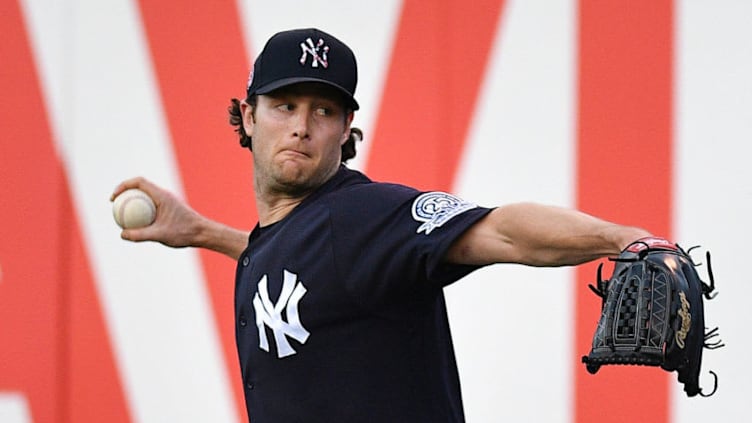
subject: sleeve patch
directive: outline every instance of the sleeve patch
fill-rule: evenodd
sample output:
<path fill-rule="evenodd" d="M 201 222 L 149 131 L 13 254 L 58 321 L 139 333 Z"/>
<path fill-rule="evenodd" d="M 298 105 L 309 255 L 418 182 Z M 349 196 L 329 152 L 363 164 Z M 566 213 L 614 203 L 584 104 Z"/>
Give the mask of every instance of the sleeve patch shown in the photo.
<path fill-rule="evenodd" d="M 466 211 L 477 207 L 476 204 L 470 203 L 450 194 L 435 191 L 421 194 L 414 201 L 412 207 L 412 215 L 415 221 L 424 223 L 415 231 L 418 233 L 425 232 L 426 235 L 430 234 L 433 230 L 440 227 L 456 216 L 461 214 Z"/>

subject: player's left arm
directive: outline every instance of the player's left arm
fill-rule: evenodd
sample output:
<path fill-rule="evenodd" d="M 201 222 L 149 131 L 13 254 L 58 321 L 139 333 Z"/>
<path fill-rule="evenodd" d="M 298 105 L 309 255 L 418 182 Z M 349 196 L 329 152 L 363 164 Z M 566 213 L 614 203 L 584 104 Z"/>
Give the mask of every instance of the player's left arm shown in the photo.
<path fill-rule="evenodd" d="M 496 263 L 516 263 L 534 266 L 557 266 L 574 265 L 607 256 L 616 256 L 633 241 L 651 234 L 640 228 L 620 225 L 606 221 L 576 210 L 530 203 L 508 204 L 495 209 L 472 226 L 452 244 L 445 257 L 447 261 L 460 264 L 481 265 Z"/>

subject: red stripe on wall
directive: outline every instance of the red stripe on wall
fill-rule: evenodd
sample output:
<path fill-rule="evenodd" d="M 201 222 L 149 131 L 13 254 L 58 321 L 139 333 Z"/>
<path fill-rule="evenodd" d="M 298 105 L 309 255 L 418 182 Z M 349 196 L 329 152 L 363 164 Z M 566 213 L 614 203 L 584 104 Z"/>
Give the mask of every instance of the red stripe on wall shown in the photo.
<path fill-rule="evenodd" d="M 455 0 L 440 2 L 425 0 L 405 0 L 403 7 L 380 111 L 367 166 L 367 173 L 374 179 L 404 183 L 420 189 L 451 190 L 484 74 L 504 2 L 500 0 L 467 1 Z"/>
<path fill-rule="evenodd" d="M 124 423 L 132 421 L 131 413 L 125 398 L 121 378 L 116 365 L 108 331 L 104 319 L 103 305 L 99 299 L 80 228 L 73 210 L 73 206 L 67 184 L 61 184 L 63 204 L 58 228 L 64 241 L 68 243 L 61 252 L 60 268 L 58 274 L 68 286 L 66 298 L 61 302 L 67 306 L 65 319 L 70 327 L 67 334 L 68 340 L 67 363 L 66 379 L 69 381 L 65 395 L 62 399 L 67 406 L 65 413 L 66 419 L 56 420 L 65 423 L 97 423 L 105 421 L 109 423 Z"/>
<path fill-rule="evenodd" d="M 580 0 L 579 63 L 579 109 L 578 132 L 579 151 L 577 204 L 582 210 L 619 223 L 641 226 L 660 236 L 671 237 L 672 154 L 671 150 L 673 10 L 671 0 L 643 0 L 625 1 Z M 607 421 L 642 422 L 664 422 L 669 420 L 668 374 L 658 368 L 605 366 L 595 375 L 589 375 L 581 364 L 576 367 L 575 421 L 579 423 Z M 595 280 L 596 265 L 592 264 L 578 268 L 576 292 L 576 352 L 578 356 L 588 352 L 600 309 L 600 300 L 583 287 Z"/>
<path fill-rule="evenodd" d="M 57 228 L 60 213 L 49 215 L 49 210 L 59 210 L 63 202 L 60 197 L 61 167 L 54 154 L 48 121 L 38 113 L 44 110 L 20 10 L 16 1 L 0 1 L 0 27 L 4 28 L 0 41 L 0 63 L 13 65 L 0 67 L 0 129 L 2 133 L 0 144 L 0 196 L 3 200 L 0 209 L 0 265 L 2 269 L 0 284 L 0 391 L 18 392 L 26 397 L 33 417 L 40 421 L 57 421 L 61 415 L 62 402 L 58 395 L 64 386 L 60 376 L 62 340 L 56 333 L 56 327 L 65 328 L 65 322 L 59 322 L 60 310 L 56 307 L 63 288 L 57 281 L 61 243 Z"/>
<path fill-rule="evenodd" d="M 250 228 L 256 220 L 253 202 L 251 157 L 249 151 L 240 148 L 236 134 L 228 123 L 227 108 L 232 97 L 244 97 L 244 85 L 250 68 L 235 2 L 231 0 L 191 3 L 190 7 L 177 6 L 173 3 L 155 0 L 140 0 L 140 6 L 171 136 L 188 202 L 201 213 L 233 226 Z M 222 343 L 227 371 L 233 388 L 239 416 L 245 416 L 245 412 L 234 338 L 233 296 L 235 263 L 226 257 L 201 249 L 200 254 Z"/>
<path fill-rule="evenodd" d="M 26 397 L 34 422 L 128 422 L 129 417 L 97 296 L 63 168 L 57 156 L 29 43 L 20 9 L 16 1 L 1 1 L 0 6 L 0 27 L 4 28 L 0 42 L 0 98 L 0 129 L 2 133 L 0 144 L 0 196 L 3 202 L 0 208 L 0 349 L 0 391 L 18 392 Z"/>

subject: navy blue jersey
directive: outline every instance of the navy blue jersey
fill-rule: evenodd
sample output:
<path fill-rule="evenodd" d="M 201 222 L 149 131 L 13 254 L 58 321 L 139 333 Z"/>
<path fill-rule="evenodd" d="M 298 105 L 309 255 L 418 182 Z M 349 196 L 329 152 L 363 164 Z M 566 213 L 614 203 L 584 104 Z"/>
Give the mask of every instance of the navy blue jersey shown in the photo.
<path fill-rule="evenodd" d="M 448 264 L 442 260 L 453 240 L 490 211 L 440 192 L 422 193 L 406 186 L 371 182 L 366 176 L 343 166 L 333 178 L 301 203 L 281 221 L 252 231 L 247 248 L 239 259 L 235 286 L 236 337 L 248 414 L 253 423 L 318 422 L 464 422 L 458 376 L 442 288 L 472 271 L 477 267 Z"/>

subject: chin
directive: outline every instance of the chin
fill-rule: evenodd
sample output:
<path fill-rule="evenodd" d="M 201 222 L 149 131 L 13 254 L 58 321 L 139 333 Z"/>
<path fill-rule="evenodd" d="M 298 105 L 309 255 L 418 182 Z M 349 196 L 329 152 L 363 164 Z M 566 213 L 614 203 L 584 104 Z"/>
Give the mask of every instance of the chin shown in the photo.
<path fill-rule="evenodd" d="M 292 181 L 304 181 L 311 177 L 314 172 L 314 168 L 311 164 L 303 162 L 299 160 L 285 160 L 280 165 L 278 169 L 278 175 L 280 179 Z"/>

